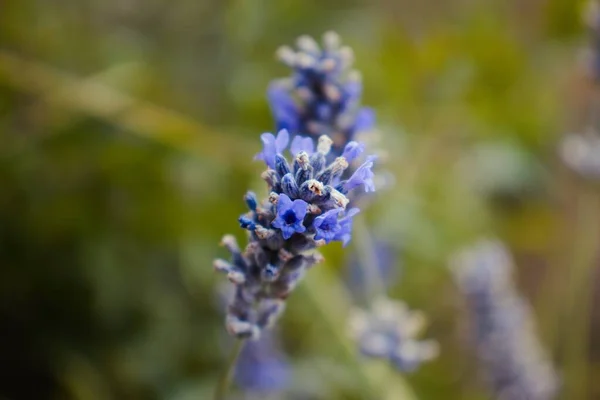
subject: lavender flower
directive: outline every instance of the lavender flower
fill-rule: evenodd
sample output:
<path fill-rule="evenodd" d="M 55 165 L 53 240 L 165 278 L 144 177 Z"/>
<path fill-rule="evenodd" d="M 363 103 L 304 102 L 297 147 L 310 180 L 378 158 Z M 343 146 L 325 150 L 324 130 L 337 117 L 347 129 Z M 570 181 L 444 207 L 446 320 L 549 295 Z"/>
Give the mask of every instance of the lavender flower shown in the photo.
<path fill-rule="evenodd" d="M 360 107 L 362 85 L 360 75 L 357 71 L 351 69 L 353 61 L 353 52 L 349 47 L 341 46 L 339 36 L 333 32 L 328 32 L 323 37 L 322 47 L 310 36 L 301 36 L 297 41 L 297 51 L 285 46 L 278 50 L 278 57 L 283 63 L 294 71 L 292 77 L 277 80 L 271 83 L 268 90 L 268 99 L 278 129 L 287 129 L 293 136 L 304 135 L 316 140 L 322 135 L 327 135 L 333 139 L 331 158 L 342 155 L 345 146 L 355 138 L 357 134 L 371 130 L 375 122 L 374 112 L 370 108 Z"/>
<path fill-rule="evenodd" d="M 296 232 L 301 233 L 306 231 L 303 221 L 307 213 L 308 203 L 300 198 L 293 201 L 285 194 L 282 193 L 278 198 L 277 207 L 277 215 L 275 219 L 272 223 L 272 226 L 281 230 L 283 238 L 287 240 Z"/>
<path fill-rule="evenodd" d="M 425 326 L 425 319 L 422 313 L 409 311 L 407 306 L 403 303 L 384 298 L 380 298 L 373 302 L 371 311 L 358 310 L 354 311 L 350 320 L 350 330 L 353 337 L 358 343 L 362 353 L 369 357 L 387 359 L 398 369 L 405 372 L 412 372 L 423 363 L 436 357 L 439 351 L 437 342 L 430 340 L 419 341 L 417 337 Z"/>
<path fill-rule="evenodd" d="M 285 307 L 284 301 L 297 284 L 307 269 L 321 260 L 320 254 L 309 251 L 332 241 L 341 241 L 345 245 L 350 241 L 352 234 L 352 219 L 358 212 L 357 207 L 346 211 L 349 200 L 346 196 L 350 191 L 363 185 L 366 190 L 371 188 L 372 173 L 353 174 L 351 181 L 342 179 L 342 174 L 348 166 L 347 160 L 342 155 L 327 164 L 327 156 L 331 149 L 332 141 L 326 136 L 320 136 L 315 152 L 312 145 L 301 139 L 296 141 L 291 152 L 294 157 L 291 163 L 282 154 L 289 142 L 289 134 L 284 129 L 276 135 L 262 134 L 263 150 L 257 157 L 265 162 L 268 168 L 262 175 L 269 187 L 270 194 L 266 200 L 259 202 L 255 194 L 249 191 L 244 198 L 250 211 L 239 218 L 240 226 L 249 232 L 249 242 L 243 253 L 233 236 L 224 236 L 223 244 L 231 253 L 232 261 L 216 260 L 214 264 L 215 269 L 225 274 L 235 286 L 235 293 L 229 306 L 226 321 L 227 329 L 232 335 L 242 338 L 258 338 L 262 329 L 272 326 Z M 367 158 L 366 169 L 372 168 L 372 158 Z M 351 151 L 352 156 L 357 157 L 356 151 Z"/>
<path fill-rule="evenodd" d="M 512 265 L 509 255 L 503 245 L 496 241 L 484 240 L 456 255 L 452 261 L 451 266 L 459 286 L 466 296 L 473 320 L 473 331 L 478 355 L 486 370 L 488 380 L 492 390 L 498 398 L 509 400 L 548 400 L 555 396 L 557 389 L 557 377 L 536 336 L 531 311 L 527 303 L 518 295 L 511 279 Z"/>

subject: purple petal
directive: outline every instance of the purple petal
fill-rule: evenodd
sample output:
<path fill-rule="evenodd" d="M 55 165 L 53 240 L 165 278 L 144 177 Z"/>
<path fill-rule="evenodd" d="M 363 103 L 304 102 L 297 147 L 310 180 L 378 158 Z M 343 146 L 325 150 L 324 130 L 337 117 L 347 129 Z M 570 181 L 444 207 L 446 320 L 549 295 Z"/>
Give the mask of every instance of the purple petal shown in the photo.
<path fill-rule="evenodd" d="M 359 167 L 345 184 L 344 183 L 344 188 L 349 191 L 363 184 L 366 192 L 371 192 L 375 190 L 373 179 L 374 175 L 371 169 L 373 166 L 373 161 L 378 157 L 374 156 L 369 156 L 365 162 Z"/>
<path fill-rule="evenodd" d="M 345 218 L 351 218 L 358 214 L 360 211 L 360 209 L 355 207 L 347 211 Z"/>
<path fill-rule="evenodd" d="M 304 200 L 298 199 L 293 201 L 293 203 L 291 207 L 293 210 L 298 220 L 301 221 L 303 220 L 307 212 L 308 202 L 307 204 Z"/>
<path fill-rule="evenodd" d="M 310 155 L 314 152 L 314 144 L 312 139 L 308 137 L 303 137 L 296 135 L 292 141 L 291 145 L 290 150 L 293 156 L 296 156 L 299 152 L 303 151 Z"/>
<path fill-rule="evenodd" d="M 345 147 L 342 156 L 350 163 L 355 159 L 363 152 L 365 147 L 364 143 L 360 143 L 355 141 L 350 141 Z"/>
<path fill-rule="evenodd" d="M 285 194 L 284 195 L 283 193 L 279 195 L 277 203 L 277 210 L 278 214 L 281 214 L 288 210 L 292 207 L 292 202 L 290 198 Z"/>
<path fill-rule="evenodd" d="M 255 156 L 255 160 L 262 160 L 271 168 L 275 168 L 275 161 L 276 147 L 275 145 L 276 139 L 274 135 L 270 133 L 263 133 L 261 136 L 261 140 L 263 143 L 263 151 Z"/>
<path fill-rule="evenodd" d="M 340 209 L 333 209 L 326 212 L 315 218 L 314 225 L 317 229 L 318 228 L 328 219 L 333 219 L 337 220 L 337 216 L 344 210 Z"/>
<path fill-rule="evenodd" d="M 287 146 L 289 142 L 289 134 L 287 130 L 285 129 L 281 129 L 283 130 L 280 130 L 275 140 L 275 149 L 276 153 L 282 153 L 283 151 Z"/>

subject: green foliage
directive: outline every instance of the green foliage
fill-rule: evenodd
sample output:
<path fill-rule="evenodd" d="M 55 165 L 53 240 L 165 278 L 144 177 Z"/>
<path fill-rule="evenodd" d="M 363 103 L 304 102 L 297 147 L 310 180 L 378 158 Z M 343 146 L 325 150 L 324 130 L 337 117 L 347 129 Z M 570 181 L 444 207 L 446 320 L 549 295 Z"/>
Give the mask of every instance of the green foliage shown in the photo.
<path fill-rule="evenodd" d="M 289 300 L 289 309 L 281 323 L 285 348 L 296 368 L 291 391 L 306 391 L 315 399 L 364 399 L 373 384 L 389 399 L 408 398 L 406 380 L 418 399 L 486 399 L 471 349 L 466 345 L 460 299 L 446 269 L 447 258 L 456 248 L 483 234 L 495 233 L 508 241 L 516 252 L 524 291 L 539 307 L 544 339 L 569 342 L 582 339 L 557 330 L 551 299 L 562 293 L 559 283 L 570 267 L 554 248 L 569 214 L 555 204 L 580 183 L 554 164 L 556 139 L 565 128 L 566 107 L 561 84 L 572 72 L 580 33 L 579 8 L 570 1 L 530 1 L 446 2 L 447 19 L 435 15 L 440 2 L 376 1 L 179 1 L 21 0 L 0 5 L 0 243 L 0 322 L 6 329 L 0 354 L 7 373 L 0 380 L 0 398 L 171 399 L 208 398 L 230 345 L 224 330 L 217 290 L 221 282 L 211 271 L 212 258 L 226 254 L 217 244 L 225 232 L 244 237 L 236 222 L 246 187 L 261 192 L 260 168 L 251 158 L 259 149 L 258 135 L 273 128 L 264 95 L 267 82 L 286 73 L 273 59 L 276 48 L 302 34 L 316 35 L 335 29 L 354 50 L 365 85 L 365 103 L 376 108 L 381 132 L 380 147 L 388 152 L 385 167 L 395 178 L 395 186 L 379 193 L 367 219 L 377 232 L 393 239 L 402 281 L 392 286 L 391 294 L 426 312 L 432 325 L 427 335 L 441 341 L 441 358 L 406 378 L 381 365 L 364 366 L 345 336 L 345 319 L 353 301 L 342 283 L 346 273 L 343 253 L 336 248 L 325 250 L 327 259 Z M 546 285 L 544 272 L 556 277 Z M 520 14 L 525 3 L 529 20 Z"/>

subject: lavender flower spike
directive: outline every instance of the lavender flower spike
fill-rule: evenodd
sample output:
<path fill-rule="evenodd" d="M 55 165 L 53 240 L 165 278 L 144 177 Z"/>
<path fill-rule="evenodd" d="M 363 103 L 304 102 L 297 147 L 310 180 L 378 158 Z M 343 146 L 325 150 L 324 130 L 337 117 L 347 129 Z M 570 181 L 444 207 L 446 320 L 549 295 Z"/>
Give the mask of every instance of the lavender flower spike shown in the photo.
<path fill-rule="evenodd" d="M 549 400 L 555 397 L 558 387 L 558 380 L 550 362 L 546 357 L 534 330 L 531 308 L 517 293 L 511 278 L 512 262 L 507 251 L 499 241 L 483 240 L 473 246 L 458 253 L 452 260 L 450 265 L 459 287 L 466 297 L 473 320 L 473 332 L 478 355 L 485 368 L 489 385 L 497 398 L 511 400 L 523 399 L 534 400 Z"/>
<path fill-rule="evenodd" d="M 263 152 L 257 157 L 266 161 L 268 168 L 262 175 L 268 185 L 268 197 L 261 202 L 254 193 L 248 193 L 243 197 L 250 211 L 238 219 L 240 226 L 248 232 L 248 244 L 243 252 L 232 236 L 228 234 L 222 241 L 231 253 L 231 261 L 217 260 L 214 264 L 215 270 L 226 275 L 235 288 L 235 293 L 228 307 L 226 325 L 229 332 L 236 337 L 257 339 L 263 330 L 272 326 L 284 309 L 285 301 L 307 270 L 323 258 L 314 249 L 332 241 L 342 241 L 345 246 L 352 238 L 352 217 L 358 213 L 357 207 L 346 211 L 349 200 L 346 196 L 349 192 L 341 186 L 340 179 L 349 164 L 342 155 L 327 163 L 332 141 L 326 136 L 320 136 L 316 153 L 311 142 L 296 138 L 290 151 L 294 157 L 290 162 L 283 156 L 289 141 L 288 131 L 283 130 L 276 136 L 264 133 L 261 137 L 264 144 Z M 361 171 L 362 181 L 367 187 L 372 176 L 365 172 L 365 167 Z M 353 154 L 363 145 L 356 143 Z"/>

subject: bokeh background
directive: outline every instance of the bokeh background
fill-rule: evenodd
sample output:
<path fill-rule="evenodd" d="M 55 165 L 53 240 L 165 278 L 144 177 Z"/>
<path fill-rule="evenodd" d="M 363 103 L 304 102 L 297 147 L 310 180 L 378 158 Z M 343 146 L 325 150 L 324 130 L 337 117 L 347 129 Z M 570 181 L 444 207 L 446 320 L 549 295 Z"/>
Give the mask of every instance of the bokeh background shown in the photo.
<path fill-rule="evenodd" d="M 317 37 L 333 29 L 354 49 L 365 87 L 364 103 L 376 109 L 386 170 L 395 186 L 378 192 L 361 222 L 386 244 L 391 267 L 390 294 L 427 313 L 430 325 L 425 335 L 441 342 L 441 356 L 413 373 L 400 375 L 382 364 L 366 366 L 346 338 L 345 318 L 351 306 L 362 303 L 353 289 L 350 262 L 356 249 L 332 245 L 324 250 L 327 262 L 314 268 L 291 298 L 276 335 L 289 372 L 285 386 L 272 399 L 359 399 L 363 374 L 385 389 L 389 399 L 400 399 L 407 385 L 421 399 L 490 399 L 478 375 L 479 367 L 468 339 L 464 303 L 447 268 L 448 258 L 458 249 L 481 236 L 497 236 L 507 243 L 516 259 L 518 287 L 535 307 L 541 337 L 562 376 L 567 400 L 600 398 L 600 326 L 600 290 L 594 285 L 600 253 L 599 210 L 594 181 L 582 179 L 562 165 L 557 150 L 562 134 L 585 128 L 581 110 L 591 87 L 582 70 L 580 53 L 589 38 L 580 18 L 583 3 L 572 0 L 355 0 L 351 1 L 165 0 L 0 0 L 0 399 L 209 399 L 231 344 L 223 326 L 222 277 L 213 273 L 212 260 L 227 254 L 218 244 L 225 232 L 244 238 L 236 217 L 245 210 L 242 197 L 248 188 L 265 195 L 261 165 L 251 160 L 260 149 L 259 134 L 274 128 L 264 93 L 270 80 L 290 73 L 274 59 L 275 50 L 303 33 Z"/>

